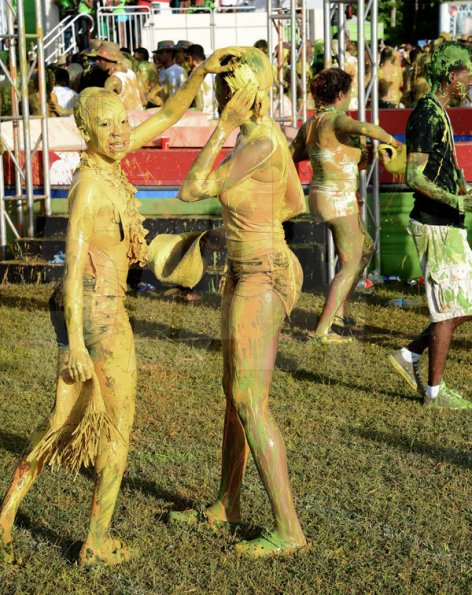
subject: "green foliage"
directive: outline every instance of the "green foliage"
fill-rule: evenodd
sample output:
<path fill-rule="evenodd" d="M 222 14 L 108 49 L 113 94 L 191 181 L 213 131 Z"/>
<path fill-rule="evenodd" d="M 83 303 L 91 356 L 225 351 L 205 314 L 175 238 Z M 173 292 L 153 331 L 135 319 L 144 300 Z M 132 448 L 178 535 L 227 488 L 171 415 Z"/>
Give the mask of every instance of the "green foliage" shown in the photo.
<path fill-rule="evenodd" d="M 366 321 L 353 345 L 314 347 L 299 338 L 303 330 L 314 326 L 324 298 L 305 293 L 282 337 L 271 392 L 271 406 L 284 434 L 297 510 L 312 548 L 306 555 L 262 561 L 239 559 L 232 550 L 236 540 L 254 535 L 257 525 L 272 526 L 271 509 L 254 466 L 250 462 L 242 493 L 244 525 L 234 533 L 166 526 L 166 512 L 212 501 L 218 486 L 224 400 L 220 382 L 221 364 L 218 299 L 209 296 L 199 305 L 182 305 L 154 297 L 131 297 L 128 304 L 136 339 L 139 372 L 137 411 L 129 461 L 113 522 L 114 532 L 140 551 L 141 556 L 126 565 L 87 573 L 74 564 L 86 529 L 92 489 L 92 474 L 86 471 L 77 477 L 45 471 L 19 511 L 15 544 L 25 563 L 21 568 L 0 568 L 0 593 L 148 594 L 193 593 L 215 594 L 416 593 L 469 594 L 472 584 L 470 481 L 471 452 L 470 413 L 428 411 L 389 366 L 386 356 L 422 329 L 428 321 L 425 303 L 413 311 L 383 306 L 389 298 L 415 293 L 398 284 L 392 289 L 376 288 L 376 295 L 356 300 L 352 313 Z M 33 427 L 49 412 L 54 393 L 55 345 L 47 311 L 48 287 L 0 286 L 0 394 L 0 493 L 6 490 L 10 474 Z M 471 323 L 458 328 L 448 360 L 445 381 L 472 399 Z"/>

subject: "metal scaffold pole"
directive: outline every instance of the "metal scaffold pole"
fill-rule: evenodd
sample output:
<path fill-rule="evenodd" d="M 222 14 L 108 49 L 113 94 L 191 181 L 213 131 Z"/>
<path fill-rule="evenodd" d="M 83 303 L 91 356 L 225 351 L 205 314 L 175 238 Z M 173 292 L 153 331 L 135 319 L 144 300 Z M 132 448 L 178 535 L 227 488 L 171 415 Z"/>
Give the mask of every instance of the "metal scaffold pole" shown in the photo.
<path fill-rule="evenodd" d="M 297 127 L 299 120 L 305 121 L 307 116 L 306 99 L 307 94 L 306 73 L 307 64 L 306 55 L 307 22 L 306 13 L 306 0 L 291 0 L 289 5 L 278 0 L 267 0 L 269 57 L 276 67 L 276 79 L 275 84 L 270 91 L 270 115 L 282 124 Z M 289 77 L 286 77 L 284 51 L 289 44 L 290 50 Z M 284 97 L 286 89 L 290 90 L 289 94 L 291 106 L 290 114 L 284 112 Z M 301 68 L 300 78 L 298 78 L 297 63 Z"/>
<path fill-rule="evenodd" d="M 2 54 L 0 58 L 0 73 L 3 87 L 1 95 L 3 99 L 0 105 L 0 149 L 2 156 L 0 168 L 0 250 L 4 259 L 7 255 L 9 232 L 13 238 L 18 239 L 22 236 L 34 237 L 35 228 L 35 201 L 42 201 L 42 212 L 48 216 L 51 212 L 51 201 L 50 197 L 46 78 L 44 56 L 44 39 L 42 1 L 35 0 L 36 33 L 26 34 L 24 11 L 24 3 L 11 0 L 0 0 L 0 12 L 2 19 L 0 26 L 0 49 L 7 51 L 7 58 Z M 41 148 L 41 160 L 43 183 L 43 192 L 35 195 L 33 185 L 33 159 Z M 30 93 L 37 93 L 39 107 L 34 115 L 30 115 Z M 39 120 L 40 127 L 35 132 L 33 124 L 34 120 Z M 36 46 L 36 52 L 31 52 L 26 48 Z"/>
<path fill-rule="evenodd" d="M 379 125 L 378 88 L 378 0 L 370 0 L 366 3 L 362 0 L 358 0 L 358 56 L 363 59 L 358 59 L 358 75 L 359 79 L 358 88 L 358 120 L 363 121 L 368 121 L 368 114 L 367 107 L 370 106 L 370 122 Z M 364 203 L 363 210 L 363 219 L 369 230 L 373 235 L 375 247 L 374 264 L 376 270 L 381 273 L 380 242 L 380 216 L 379 193 L 379 164 L 377 152 L 378 141 L 372 140 L 372 160 L 367 169 L 360 172 L 360 192 Z M 367 58 L 371 66 L 371 77 L 367 86 L 366 83 L 365 62 Z M 365 32 L 370 15 L 370 36 L 366 37 Z M 369 188 L 371 196 L 370 204 L 367 198 Z"/>

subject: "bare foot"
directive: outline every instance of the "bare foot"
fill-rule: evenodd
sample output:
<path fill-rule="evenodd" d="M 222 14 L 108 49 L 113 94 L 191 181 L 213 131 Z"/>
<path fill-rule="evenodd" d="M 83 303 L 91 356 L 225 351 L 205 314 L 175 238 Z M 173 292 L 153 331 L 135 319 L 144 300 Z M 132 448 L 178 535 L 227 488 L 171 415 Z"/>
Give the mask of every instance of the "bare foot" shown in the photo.
<path fill-rule="evenodd" d="M 131 556 L 131 552 L 124 542 L 119 539 L 108 538 L 102 542 L 104 543 L 92 545 L 86 541 L 83 545 L 78 558 L 79 566 L 90 567 L 100 564 L 107 565 L 117 565 L 129 561 Z"/>

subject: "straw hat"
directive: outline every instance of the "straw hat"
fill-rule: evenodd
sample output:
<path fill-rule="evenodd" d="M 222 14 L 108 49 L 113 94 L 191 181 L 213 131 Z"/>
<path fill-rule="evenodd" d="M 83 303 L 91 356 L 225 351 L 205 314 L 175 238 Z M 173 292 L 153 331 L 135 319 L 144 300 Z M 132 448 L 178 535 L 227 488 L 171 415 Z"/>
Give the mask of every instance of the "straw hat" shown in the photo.
<path fill-rule="evenodd" d="M 100 57 L 111 62 L 117 63 L 123 61 L 123 55 L 120 51 L 118 45 L 112 42 L 108 41 L 102 41 L 96 48 L 86 54 L 87 55 L 93 57 Z"/>
<path fill-rule="evenodd" d="M 205 268 L 200 245 L 202 239 L 209 231 L 203 232 L 190 232 L 179 234 L 159 234 L 150 242 L 148 253 L 148 266 L 160 282 L 192 288 L 200 281 L 204 273 Z"/>

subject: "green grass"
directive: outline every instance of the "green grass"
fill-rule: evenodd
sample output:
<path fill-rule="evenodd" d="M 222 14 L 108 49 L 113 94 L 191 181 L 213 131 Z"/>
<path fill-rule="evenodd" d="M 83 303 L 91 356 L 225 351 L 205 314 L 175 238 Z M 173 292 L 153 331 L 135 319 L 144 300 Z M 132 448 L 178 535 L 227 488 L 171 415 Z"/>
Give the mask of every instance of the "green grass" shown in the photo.
<path fill-rule="evenodd" d="M 271 527 L 271 510 L 252 462 L 249 466 L 242 493 L 245 524 L 236 533 L 168 527 L 165 522 L 167 511 L 211 502 L 217 491 L 224 401 L 220 384 L 221 362 L 218 300 L 210 295 L 199 305 L 176 304 L 154 296 L 130 297 L 128 304 L 136 338 L 139 369 L 137 412 L 128 466 L 113 523 L 114 532 L 142 554 L 128 565 L 87 573 L 74 565 L 87 525 L 92 486 L 92 473 L 84 472 L 75 479 L 66 473 L 45 471 L 21 507 L 16 530 L 16 544 L 25 564 L 20 568 L 0 569 L 0 593 L 111 593 L 115 594 L 180 593 L 302 594 L 307 593 L 472 593 L 471 413 L 436 412 L 423 408 L 411 390 L 389 367 L 386 355 L 420 331 L 428 321 L 425 303 L 413 311 L 383 306 L 386 301 L 405 290 L 400 286 L 377 288 L 375 295 L 357 299 L 353 311 L 367 322 L 356 344 L 339 347 L 314 347 L 300 340 L 300 331 L 313 326 L 323 297 L 304 294 L 293 316 L 293 328 L 284 327 L 271 393 L 271 405 L 286 440 L 293 489 L 301 521 L 312 548 L 307 554 L 263 561 L 240 560 L 231 549 L 237 539 L 253 535 L 260 526 Z M 33 428 L 49 412 L 54 394 L 55 342 L 46 306 L 51 287 L 5 286 L 0 286 L 0 492 L 5 492 L 11 471 Z M 458 328 L 449 357 L 445 380 L 472 400 L 471 323 Z"/>

